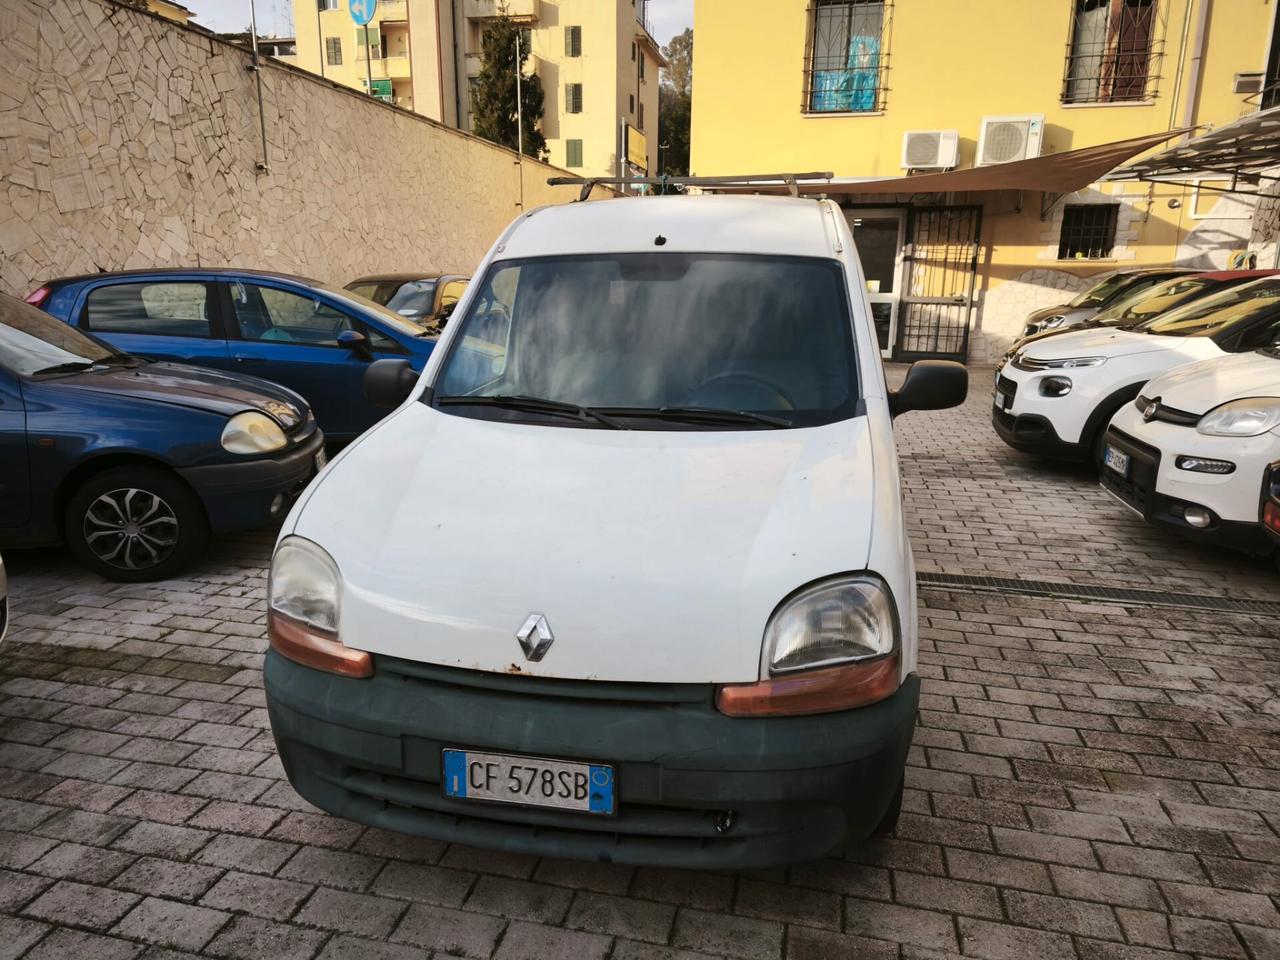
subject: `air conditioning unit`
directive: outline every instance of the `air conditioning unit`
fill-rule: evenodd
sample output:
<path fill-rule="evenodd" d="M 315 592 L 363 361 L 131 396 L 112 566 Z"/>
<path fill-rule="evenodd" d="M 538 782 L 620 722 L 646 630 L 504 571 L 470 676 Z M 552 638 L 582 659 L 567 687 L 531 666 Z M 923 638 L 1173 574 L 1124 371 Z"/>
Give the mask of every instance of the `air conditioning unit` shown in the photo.
<path fill-rule="evenodd" d="M 1261 72 L 1235 73 L 1233 80 L 1233 92 L 1237 94 L 1256 94 L 1263 91 L 1265 84 L 1265 75 Z"/>
<path fill-rule="evenodd" d="M 1041 152 L 1044 127 L 1044 114 L 1031 115 L 983 116 L 979 139 L 976 166 L 989 165 L 1028 159 L 1039 156 Z"/>
<path fill-rule="evenodd" d="M 908 131 L 904 133 L 903 140 L 901 165 L 903 169 L 950 169 L 957 165 L 959 130 L 935 130 L 933 131 Z"/>

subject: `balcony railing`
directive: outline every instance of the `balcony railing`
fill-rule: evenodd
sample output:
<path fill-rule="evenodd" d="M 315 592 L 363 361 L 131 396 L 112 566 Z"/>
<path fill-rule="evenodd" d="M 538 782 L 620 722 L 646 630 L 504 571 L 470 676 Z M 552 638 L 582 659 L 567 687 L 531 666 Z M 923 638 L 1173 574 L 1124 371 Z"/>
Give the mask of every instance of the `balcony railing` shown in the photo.
<path fill-rule="evenodd" d="M 480 20 L 496 18 L 501 15 L 502 0 L 464 0 L 463 10 L 465 18 Z M 540 0 L 507 0 L 507 12 L 512 18 L 520 21 L 537 22 L 540 16 Z"/>
<path fill-rule="evenodd" d="M 408 56 L 379 57 L 375 56 L 370 62 L 368 72 L 376 79 L 406 79 L 412 76 Z M 362 48 L 356 57 L 357 61 L 363 69 L 365 62 Z"/>
<path fill-rule="evenodd" d="M 388 21 L 407 20 L 407 0 L 379 0 L 376 8 L 375 19 L 379 21 Z"/>

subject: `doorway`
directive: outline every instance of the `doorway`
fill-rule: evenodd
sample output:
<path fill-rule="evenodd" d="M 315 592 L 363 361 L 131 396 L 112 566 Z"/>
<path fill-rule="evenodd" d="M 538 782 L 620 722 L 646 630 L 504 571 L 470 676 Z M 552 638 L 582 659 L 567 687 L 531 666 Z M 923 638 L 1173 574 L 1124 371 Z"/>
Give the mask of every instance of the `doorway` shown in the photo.
<path fill-rule="evenodd" d="M 898 318 L 903 276 L 903 253 L 906 237 L 907 213 L 905 209 L 882 208 L 846 210 L 867 285 L 867 291 L 880 350 L 883 357 L 889 357 L 898 336 Z"/>

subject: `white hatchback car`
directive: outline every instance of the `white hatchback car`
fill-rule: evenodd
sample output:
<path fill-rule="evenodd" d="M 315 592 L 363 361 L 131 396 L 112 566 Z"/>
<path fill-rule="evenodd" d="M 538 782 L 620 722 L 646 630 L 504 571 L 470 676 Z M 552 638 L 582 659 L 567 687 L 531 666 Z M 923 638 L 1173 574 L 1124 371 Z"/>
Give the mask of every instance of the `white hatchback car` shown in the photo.
<path fill-rule="evenodd" d="M 1271 277 L 1230 288 L 1176 307 L 1136 330 L 1082 330 L 1034 341 L 1020 350 L 997 373 L 992 424 L 1003 440 L 1014 448 L 1058 459 L 1099 462 L 1106 428 L 1117 411 L 1134 400 L 1148 380 L 1190 362 L 1221 357 L 1269 346 L 1280 340 L 1280 277 Z"/>
<path fill-rule="evenodd" d="M 891 419 L 895 413 L 960 403 L 968 378 L 959 364 L 919 362 L 896 393 L 887 391 L 861 271 L 843 213 L 829 201 L 751 197 L 661 197 L 568 204 L 522 214 L 498 240 L 477 272 L 420 379 L 400 360 L 373 364 L 365 386 L 371 397 L 400 407 L 334 459 L 288 516 L 272 562 L 265 683 L 271 724 L 288 777 L 301 795 L 324 810 L 391 830 L 534 854 L 711 868 L 739 868 L 822 856 L 896 822 L 919 690 L 914 569 L 904 518 Z"/>
<path fill-rule="evenodd" d="M 1271 349 L 1189 364 L 1148 382 L 1136 402 L 1121 409 L 1112 420 L 1104 442 L 1102 485 L 1150 522 L 1172 527 L 1199 541 L 1220 544 L 1256 554 L 1271 553 L 1273 546 L 1262 525 L 1259 500 L 1269 468 L 1280 460 L 1280 351 Z"/>

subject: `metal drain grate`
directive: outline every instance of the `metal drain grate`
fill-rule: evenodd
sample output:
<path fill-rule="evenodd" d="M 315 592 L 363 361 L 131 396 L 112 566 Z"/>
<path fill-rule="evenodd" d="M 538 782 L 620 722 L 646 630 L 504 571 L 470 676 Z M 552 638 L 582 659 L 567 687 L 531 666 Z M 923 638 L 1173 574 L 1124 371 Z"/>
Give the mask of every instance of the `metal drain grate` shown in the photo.
<path fill-rule="evenodd" d="M 947 589 L 962 588 L 987 592 L 1009 593 L 1058 599 L 1137 604 L 1280 617 L 1280 601 L 1229 598 L 1147 590 L 1084 585 L 1058 582 L 935 573 L 920 573 L 917 578 L 920 586 Z"/>

